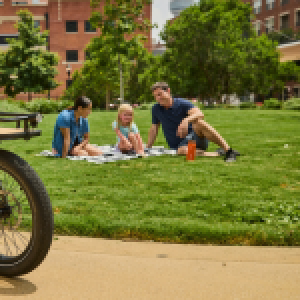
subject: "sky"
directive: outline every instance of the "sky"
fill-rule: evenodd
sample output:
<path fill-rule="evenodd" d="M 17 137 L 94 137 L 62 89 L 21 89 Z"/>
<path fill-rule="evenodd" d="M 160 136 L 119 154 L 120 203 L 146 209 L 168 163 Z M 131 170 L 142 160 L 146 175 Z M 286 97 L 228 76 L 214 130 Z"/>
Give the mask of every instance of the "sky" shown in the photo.
<path fill-rule="evenodd" d="M 158 28 L 156 28 L 152 29 L 152 38 L 155 38 L 157 41 L 161 40 L 159 36 L 159 33 L 163 28 L 167 20 L 172 19 L 173 15 L 170 11 L 170 0 L 152 0 L 152 24 L 156 23 L 158 24 Z M 194 1 L 198 3 L 198 0 Z"/>
<path fill-rule="evenodd" d="M 170 11 L 170 0 L 152 0 L 152 24 L 156 23 L 158 24 L 158 28 L 153 28 L 152 31 L 152 38 L 156 38 L 156 41 L 161 40 L 159 36 L 159 33 L 163 28 L 167 20 L 172 19 L 173 15 Z"/>

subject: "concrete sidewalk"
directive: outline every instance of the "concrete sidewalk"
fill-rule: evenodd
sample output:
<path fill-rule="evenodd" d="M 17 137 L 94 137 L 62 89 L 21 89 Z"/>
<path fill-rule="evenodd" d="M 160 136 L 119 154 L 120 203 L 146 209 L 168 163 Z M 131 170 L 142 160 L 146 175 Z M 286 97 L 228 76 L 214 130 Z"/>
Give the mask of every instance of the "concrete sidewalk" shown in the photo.
<path fill-rule="evenodd" d="M 54 240 L 50 251 L 44 262 L 33 272 L 20 278 L 10 279 L 0 277 L 0 299 L 14 298 L 19 299 L 119 299 L 123 300 L 132 299 L 153 299 L 157 300 L 164 299 L 219 299 L 268 299 L 293 300 L 300 299 L 300 248 L 289 248 L 189 245 L 181 245 L 146 242 L 116 241 L 112 240 L 58 236 L 58 240 Z"/>

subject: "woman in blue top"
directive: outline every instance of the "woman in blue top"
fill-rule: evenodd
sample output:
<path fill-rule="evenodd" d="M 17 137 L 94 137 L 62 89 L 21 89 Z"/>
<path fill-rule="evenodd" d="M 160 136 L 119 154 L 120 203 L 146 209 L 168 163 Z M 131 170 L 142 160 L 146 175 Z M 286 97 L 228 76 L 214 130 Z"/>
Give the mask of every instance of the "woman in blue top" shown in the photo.
<path fill-rule="evenodd" d="M 54 136 L 52 144 L 52 152 L 57 156 L 64 158 L 68 155 L 69 156 L 97 156 L 103 154 L 98 149 L 93 146 L 89 144 L 89 126 L 87 117 L 90 113 L 92 108 L 92 103 L 90 99 L 84 96 L 81 96 L 76 99 L 74 106 L 62 111 L 57 117 L 56 124 L 54 130 Z"/>

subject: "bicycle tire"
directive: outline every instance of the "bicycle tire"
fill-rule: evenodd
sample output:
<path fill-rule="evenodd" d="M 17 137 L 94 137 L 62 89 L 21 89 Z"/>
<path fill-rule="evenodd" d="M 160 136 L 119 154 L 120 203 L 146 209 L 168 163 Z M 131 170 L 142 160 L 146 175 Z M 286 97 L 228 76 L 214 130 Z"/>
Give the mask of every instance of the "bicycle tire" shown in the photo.
<path fill-rule="evenodd" d="M 40 265 L 47 255 L 52 243 L 53 231 L 54 223 L 51 202 L 43 182 L 34 170 L 27 162 L 17 155 L 6 150 L 0 149 L 0 171 L 2 171 L 9 174 L 17 183 L 26 196 L 32 211 L 32 229 L 30 241 L 24 251 L 19 255 L 8 258 L 1 254 L 0 259 L 0 275 L 10 277 L 20 276 L 30 272 Z"/>

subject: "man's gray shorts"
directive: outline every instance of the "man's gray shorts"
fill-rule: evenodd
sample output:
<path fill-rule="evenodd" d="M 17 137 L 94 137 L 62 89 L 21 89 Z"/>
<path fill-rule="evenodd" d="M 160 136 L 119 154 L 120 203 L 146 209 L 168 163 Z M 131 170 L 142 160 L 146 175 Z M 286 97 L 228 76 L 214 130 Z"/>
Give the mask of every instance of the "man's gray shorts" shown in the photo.
<path fill-rule="evenodd" d="M 194 130 L 192 130 L 181 142 L 178 146 L 178 148 L 188 145 L 188 141 L 191 140 L 197 141 L 196 142 L 196 148 L 199 149 L 203 150 L 205 151 L 208 147 L 209 141 L 204 137 L 200 137 L 196 134 Z"/>

